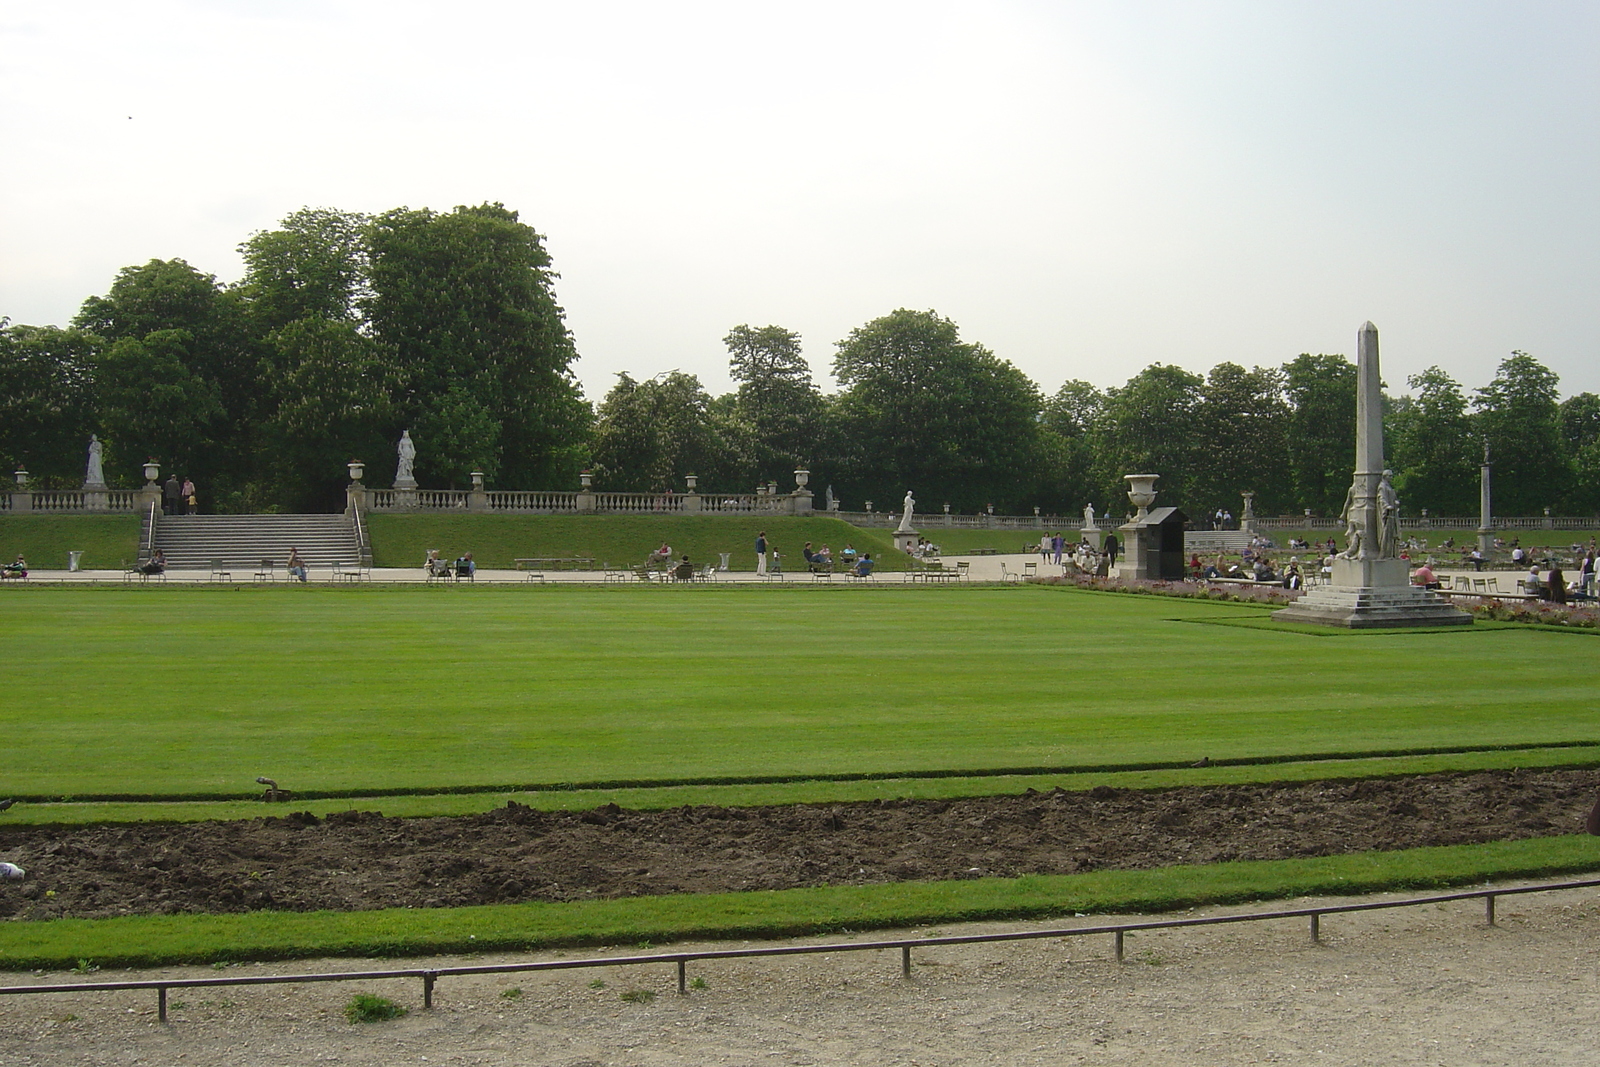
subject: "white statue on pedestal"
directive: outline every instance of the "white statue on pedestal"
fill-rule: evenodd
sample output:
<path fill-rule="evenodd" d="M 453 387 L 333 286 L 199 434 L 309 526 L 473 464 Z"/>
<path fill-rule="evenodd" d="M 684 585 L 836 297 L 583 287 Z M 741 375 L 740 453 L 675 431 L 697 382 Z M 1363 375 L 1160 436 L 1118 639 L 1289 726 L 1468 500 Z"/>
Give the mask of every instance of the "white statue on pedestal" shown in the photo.
<path fill-rule="evenodd" d="M 904 508 L 902 518 L 897 530 L 902 531 L 908 531 L 912 529 L 911 522 L 912 516 L 914 512 L 914 499 L 912 494 L 909 490 L 904 497 L 903 506 Z"/>
<path fill-rule="evenodd" d="M 1091 502 L 1085 506 L 1083 513 L 1084 523 L 1083 529 L 1087 530 L 1096 528 L 1096 518 L 1094 509 Z"/>
<path fill-rule="evenodd" d="M 92 435 L 88 448 L 88 458 L 84 488 L 99 488 L 105 485 L 103 470 L 103 446 L 96 435 Z"/>
<path fill-rule="evenodd" d="M 416 453 L 416 448 L 409 435 L 409 430 L 404 430 L 397 449 L 398 460 L 395 484 L 395 488 L 411 487 L 415 485 L 413 466 Z"/>

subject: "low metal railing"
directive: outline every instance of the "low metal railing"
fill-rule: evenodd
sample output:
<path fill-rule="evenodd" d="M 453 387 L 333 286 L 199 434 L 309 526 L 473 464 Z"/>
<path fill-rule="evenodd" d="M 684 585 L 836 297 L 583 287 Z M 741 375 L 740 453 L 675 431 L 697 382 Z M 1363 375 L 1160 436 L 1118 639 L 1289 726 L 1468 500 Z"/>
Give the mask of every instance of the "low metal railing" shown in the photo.
<path fill-rule="evenodd" d="M 159 1021 L 167 1022 L 168 990 L 180 988 L 419 978 L 422 982 L 424 1007 L 431 1009 L 436 981 L 445 977 L 671 963 L 675 965 L 678 993 L 688 994 L 687 964 L 707 960 L 790 956 L 899 949 L 901 978 L 910 978 L 912 950 L 934 947 L 1103 935 L 1112 935 L 1115 960 L 1123 961 L 1127 933 L 1293 918 L 1308 918 L 1311 941 L 1320 941 L 1323 916 L 1479 899 L 1484 900 L 1486 925 L 1495 925 L 1497 897 L 1600 887 L 1600 878 L 1575 881 L 1472 890 L 1396 900 L 1320 906 L 1264 912 L 1066 928 L 876 941 L 708 950 L 690 952 L 432 968 L 410 968 L 367 971 L 236 977 L 64 983 L 0 987 L 0 995 L 139 990 L 156 990 Z"/>

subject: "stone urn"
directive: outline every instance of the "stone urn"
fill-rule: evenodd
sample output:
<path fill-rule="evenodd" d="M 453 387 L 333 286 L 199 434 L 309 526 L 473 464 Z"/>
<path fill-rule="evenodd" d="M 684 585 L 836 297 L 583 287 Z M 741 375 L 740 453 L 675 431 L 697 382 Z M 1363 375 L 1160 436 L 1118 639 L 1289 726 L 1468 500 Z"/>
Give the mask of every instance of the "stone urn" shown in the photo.
<path fill-rule="evenodd" d="M 1132 474 L 1124 476 L 1129 485 L 1128 498 L 1138 510 L 1134 521 L 1142 521 L 1146 518 L 1150 505 L 1154 503 L 1156 496 L 1154 484 L 1160 476 L 1153 474 Z"/>
<path fill-rule="evenodd" d="M 697 492 L 697 487 L 698 477 L 694 474 L 687 474 L 686 479 L 688 492 L 692 494 Z"/>
<path fill-rule="evenodd" d="M 582 489 L 589 490 L 592 486 L 592 473 L 588 471 L 584 471 L 580 473 L 580 482 Z"/>
<path fill-rule="evenodd" d="M 358 483 L 362 480 L 364 473 L 364 461 L 348 461 L 347 466 L 352 483 Z"/>
<path fill-rule="evenodd" d="M 807 486 L 809 479 L 809 471 L 805 469 L 796 469 L 794 472 L 795 479 L 798 489 L 803 489 Z"/>
<path fill-rule="evenodd" d="M 159 477 L 160 465 L 156 462 L 152 460 L 144 463 L 144 474 L 147 480 L 147 486 L 155 486 Z"/>

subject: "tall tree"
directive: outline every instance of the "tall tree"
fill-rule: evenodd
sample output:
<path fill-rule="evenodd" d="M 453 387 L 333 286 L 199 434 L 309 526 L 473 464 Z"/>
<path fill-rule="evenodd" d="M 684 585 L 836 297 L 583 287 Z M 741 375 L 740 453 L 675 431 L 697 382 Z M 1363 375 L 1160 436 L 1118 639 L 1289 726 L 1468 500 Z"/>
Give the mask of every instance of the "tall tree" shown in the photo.
<path fill-rule="evenodd" d="M 1125 474 L 1150 473 L 1162 476 L 1156 487 L 1163 505 L 1175 505 L 1191 513 L 1206 505 L 1197 501 L 1195 472 L 1200 468 L 1199 452 L 1214 445 L 1201 437 L 1199 406 L 1205 379 L 1180 367 L 1155 363 L 1140 371 L 1123 386 L 1108 390 L 1102 415 L 1095 426 L 1094 439 L 1099 499 L 1104 514 L 1118 514 L 1129 510 Z"/>
<path fill-rule="evenodd" d="M 818 460 L 818 440 L 824 403 L 801 351 L 800 334 L 777 326 L 753 327 L 740 324 L 723 339 L 729 353 L 730 376 L 738 383 L 732 415 L 748 428 L 751 449 L 749 478 L 768 479 L 783 477 L 797 468 L 809 467 Z"/>
<path fill-rule="evenodd" d="M 1482 448 L 1475 436 L 1460 385 L 1436 365 L 1407 379 L 1416 396 L 1401 398 L 1387 420 L 1386 444 L 1389 461 L 1396 471 L 1395 486 L 1408 514 L 1426 508 L 1435 514 L 1468 515 L 1476 509 L 1478 490 L 1478 457 Z"/>
<path fill-rule="evenodd" d="M 1322 515 L 1339 514 L 1354 471 L 1356 403 L 1356 368 L 1344 356 L 1304 353 L 1283 366 L 1284 386 L 1290 408 L 1285 452 L 1295 508 L 1310 508 Z"/>
<path fill-rule="evenodd" d="M 370 230 L 370 295 L 362 302 L 375 336 L 393 350 L 407 383 L 400 416 L 418 426 L 418 478 L 462 484 L 474 468 L 508 484 L 531 488 L 567 487 L 581 464 L 590 415 L 570 368 L 577 355 L 554 292 L 554 274 L 541 236 L 501 204 L 486 204 L 442 214 L 400 208 L 377 217 Z"/>
<path fill-rule="evenodd" d="M 1557 388 L 1560 378 L 1527 353 L 1517 351 L 1500 364 L 1493 382 L 1477 390 L 1473 403 L 1478 432 L 1488 441 L 1494 466 L 1494 500 L 1496 514 L 1534 515 L 1565 500 L 1572 486 L 1572 469 L 1563 438 Z"/>
<path fill-rule="evenodd" d="M 1088 381 L 1068 380 L 1044 403 L 1040 420 L 1041 449 L 1044 479 L 1040 494 L 1042 507 L 1055 514 L 1075 514 L 1096 495 L 1095 456 L 1093 434 L 1105 406 L 1106 396 Z"/>
<path fill-rule="evenodd" d="M 708 415 L 710 399 L 696 376 L 671 371 L 639 383 L 624 372 L 599 406 L 593 451 L 596 486 L 609 491 L 658 492 L 685 490 L 687 474 L 707 475 L 721 450 Z"/>
<path fill-rule="evenodd" d="M 85 470 L 84 457 L 89 435 L 99 429 L 94 420 L 92 393 L 92 368 L 95 339 L 80 330 L 15 325 L 0 319 L 0 462 L 5 473 L 25 467 L 36 485 L 69 489 L 81 484 Z M 107 464 L 106 477 L 130 481 L 133 473 Z"/>
<path fill-rule="evenodd" d="M 97 355 L 97 396 L 108 441 L 108 463 L 139 462 L 151 455 L 167 464 L 178 463 L 209 490 L 212 499 L 241 491 L 260 456 L 254 431 L 264 405 L 258 341 L 250 334 L 238 295 L 221 289 L 214 276 L 200 272 L 181 259 L 157 260 L 120 271 L 106 296 L 87 299 L 73 324 L 100 337 L 104 346 Z"/>
<path fill-rule="evenodd" d="M 1594 514 L 1600 510 L 1600 396 L 1586 392 L 1573 396 L 1560 405 L 1561 426 L 1566 446 L 1574 468 L 1573 486 L 1564 509 L 1572 514 Z"/>
<path fill-rule="evenodd" d="M 1246 369 L 1228 361 L 1213 366 L 1195 413 L 1201 438 L 1213 446 L 1198 452 L 1193 476 L 1192 499 L 1201 506 L 1201 514 L 1220 506 L 1230 509 L 1242 507 L 1241 494 L 1249 490 L 1256 494 L 1255 506 L 1260 514 L 1276 514 L 1293 505 L 1295 499 L 1281 472 L 1287 445 L 1290 409 L 1284 397 L 1281 371 L 1271 368 Z"/>
<path fill-rule="evenodd" d="M 1030 503 L 1037 479 L 1018 475 L 1038 468 L 1038 420 L 1041 402 L 1036 386 L 1020 371 L 979 344 L 961 341 L 956 323 L 935 313 L 901 309 L 855 329 L 838 346 L 832 372 L 844 389 L 839 401 L 842 436 L 850 447 L 844 458 L 851 495 L 897 501 L 908 488 L 930 504 L 948 502 L 958 510 L 978 510 L 992 503 L 999 509 L 1018 509 Z"/>
<path fill-rule="evenodd" d="M 263 336 L 296 321 L 307 319 L 348 322 L 358 319 L 357 303 L 367 295 L 368 229 L 371 219 L 366 215 L 323 208 L 303 208 L 286 217 L 275 230 L 257 232 L 238 247 L 247 269 L 239 288 L 259 334 Z"/>

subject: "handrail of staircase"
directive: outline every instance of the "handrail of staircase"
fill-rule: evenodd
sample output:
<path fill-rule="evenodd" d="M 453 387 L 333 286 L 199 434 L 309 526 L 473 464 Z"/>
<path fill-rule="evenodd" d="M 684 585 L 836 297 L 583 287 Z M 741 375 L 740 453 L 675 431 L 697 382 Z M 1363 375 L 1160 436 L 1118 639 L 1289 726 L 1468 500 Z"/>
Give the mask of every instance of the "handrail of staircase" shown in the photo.
<path fill-rule="evenodd" d="M 359 562 L 370 567 L 372 560 L 370 547 L 362 521 L 359 503 L 353 501 L 351 507 L 354 520 L 357 545 L 361 558 Z"/>
<path fill-rule="evenodd" d="M 140 546 L 140 557 L 138 562 L 143 563 L 147 562 L 154 556 L 154 544 L 158 519 L 160 513 L 158 501 L 153 499 L 150 504 L 146 543 Z"/>

